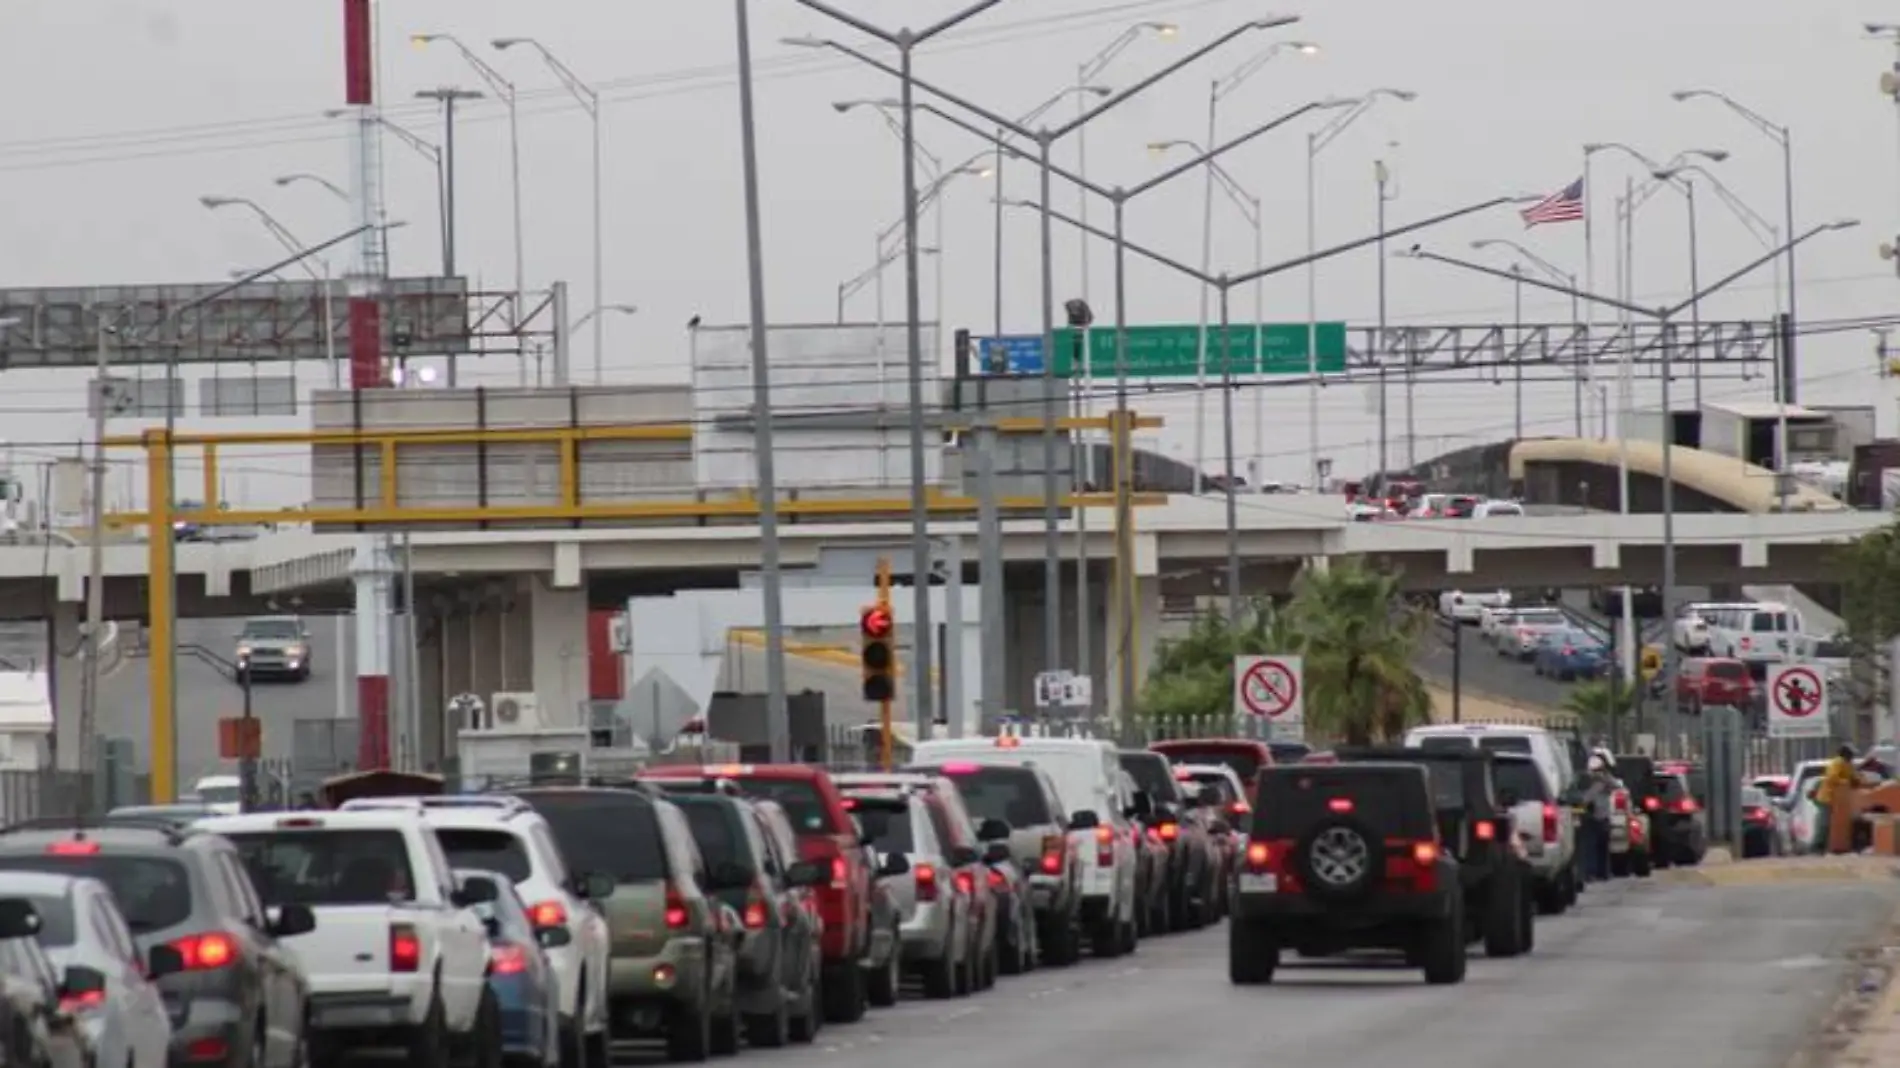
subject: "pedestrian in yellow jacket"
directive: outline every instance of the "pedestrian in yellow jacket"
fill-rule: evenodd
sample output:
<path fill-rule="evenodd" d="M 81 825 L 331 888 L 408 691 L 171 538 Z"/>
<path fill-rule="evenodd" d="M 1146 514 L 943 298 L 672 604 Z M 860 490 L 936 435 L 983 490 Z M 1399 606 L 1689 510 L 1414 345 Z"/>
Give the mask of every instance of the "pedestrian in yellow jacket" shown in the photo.
<path fill-rule="evenodd" d="M 1851 790 L 1858 786 L 1859 778 L 1854 765 L 1855 753 L 1852 747 L 1844 745 L 1827 765 L 1820 782 L 1813 792 L 1817 813 L 1810 850 L 1815 853 L 1828 853 L 1834 806 L 1845 798 L 1843 791 Z"/>

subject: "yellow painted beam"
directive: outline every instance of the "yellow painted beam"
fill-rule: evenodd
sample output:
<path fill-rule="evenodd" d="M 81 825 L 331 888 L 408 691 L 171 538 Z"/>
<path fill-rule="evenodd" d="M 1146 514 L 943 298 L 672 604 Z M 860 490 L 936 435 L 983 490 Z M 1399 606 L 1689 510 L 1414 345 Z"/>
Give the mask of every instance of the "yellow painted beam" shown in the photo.
<path fill-rule="evenodd" d="M 173 563 L 173 521 L 168 509 L 171 498 L 171 470 L 163 431 L 151 431 L 148 452 L 148 497 L 153 503 L 153 528 L 148 538 L 148 668 L 151 706 L 149 747 L 152 801 L 161 805 L 176 801 L 177 775 L 174 692 L 175 657 Z"/>
<path fill-rule="evenodd" d="M 861 669 L 860 655 L 847 646 L 828 644 L 809 643 L 786 639 L 783 646 L 788 656 L 827 666 L 835 666 L 857 671 Z M 766 643 L 763 630 L 734 628 L 727 633 L 740 644 L 763 649 Z M 894 668 L 893 674 L 901 678 L 905 672 L 901 659 Z M 931 676 L 934 682 L 940 675 L 940 669 L 933 667 Z"/>
<path fill-rule="evenodd" d="M 562 522 L 596 520 L 686 520 L 757 517 L 759 502 L 747 499 L 606 502 L 574 504 L 472 507 L 376 506 L 361 508 L 310 508 L 277 510 L 208 508 L 171 512 L 172 520 L 205 526 L 292 523 L 392 526 L 493 522 Z M 909 516 L 911 505 L 908 497 L 801 499 L 779 501 L 777 512 L 782 516 L 875 520 Z M 931 513 L 941 515 L 975 514 L 978 502 L 972 497 L 933 495 L 926 505 Z M 1115 495 L 1108 493 L 1064 494 L 1058 501 L 1064 507 L 1113 508 Z M 999 508 L 1008 512 L 1040 509 L 1044 501 L 1040 496 L 1012 496 L 999 499 Z M 144 512 L 115 513 L 106 518 L 112 526 L 149 525 L 152 516 Z M 1164 506 L 1168 496 L 1158 493 L 1135 494 L 1134 504 L 1139 507 Z"/>

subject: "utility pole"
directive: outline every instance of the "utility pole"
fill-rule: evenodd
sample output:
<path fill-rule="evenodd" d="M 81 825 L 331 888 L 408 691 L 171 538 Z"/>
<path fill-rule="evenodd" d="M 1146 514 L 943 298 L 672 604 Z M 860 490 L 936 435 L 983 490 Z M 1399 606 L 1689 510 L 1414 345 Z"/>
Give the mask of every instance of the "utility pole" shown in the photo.
<path fill-rule="evenodd" d="M 104 549 L 104 505 L 106 474 L 105 441 L 110 399 L 108 339 L 113 330 L 102 308 L 95 308 L 97 337 L 96 372 L 93 390 L 93 460 L 90 472 L 88 516 L 90 542 L 85 631 L 83 640 L 84 670 L 81 686 L 81 705 L 76 768 L 83 772 L 92 772 L 100 681 L 99 639 L 103 629 Z"/>

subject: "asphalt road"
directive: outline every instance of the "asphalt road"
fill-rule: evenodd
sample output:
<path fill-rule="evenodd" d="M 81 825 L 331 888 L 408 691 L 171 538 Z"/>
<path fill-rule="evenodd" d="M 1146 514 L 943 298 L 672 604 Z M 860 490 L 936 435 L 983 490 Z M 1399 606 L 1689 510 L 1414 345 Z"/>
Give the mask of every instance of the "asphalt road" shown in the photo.
<path fill-rule="evenodd" d="M 746 1054 L 741 1063 L 867 1068 L 959 1068 L 994 1057 L 1009 1062 L 1147 1068 L 1157 1064 L 1236 1065 L 1319 1059 L 1331 1068 L 1370 1068 L 1397 1063 L 1432 1068 L 1600 1068 L 1607 1064 L 1666 1065 L 1673 1068 L 1782 1068 L 1826 1011 L 1850 967 L 1843 955 L 1885 924 L 1898 896 L 1885 884 L 1705 887 L 1629 882 L 1591 891 L 1577 913 L 1539 921 L 1535 954 L 1515 961 L 1474 959 L 1465 985 L 1427 988 L 1415 971 L 1381 964 L 1289 961 L 1270 987 L 1235 988 L 1226 979 L 1225 928 L 1143 942 L 1137 956 L 1003 980 L 997 990 L 962 1001 L 907 1000 L 854 1026 L 826 1028 L 813 1047 Z"/>
<path fill-rule="evenodd" d="M 241 621 L 234 619 L 180 619 L 177 694 L 178 767 L 181 790 L 201 775 L 235 772 L 235 763 L 218 758 L 217 720 L 242 713 L 242 691 L 223 668 L 182 650 L 185 645 L 197 645 L 229 661 Z M 305 617 L 312 638 L 313 676 L 303 683 L 259 682 L 253 687 L 253 714 L 261 720 L 265 758 L 289 757 L 294 719 L 325 718 L 334 715 L 337 678 L 350 679 L 350 663 L 336 664 L 336 628 L 350 623 L 333 617 Z M 150 663 L 142 657 L 129 657 L 102 682 L 99 721 L 104 736 L 133 738 L 140 768 L 149 768 Z"/>
<path fill-rule="evenodd" d="M 1501 656 L 1484 641 L 1475 625 L 1462 626 L 1462 662 L 1459 668 L 1461 685 L 1472 692 L 1535 709 L 1558 709 L 1572 685 L 1536 676 L 1529 663 Z M 1421 651 L 1415 662 L 1417 669 L 1434 682 L 1449 687 L 1453 676 L 1454 655 L 1450 631 L 1441 624 L 1428 631 L 1421 643 Z"/>

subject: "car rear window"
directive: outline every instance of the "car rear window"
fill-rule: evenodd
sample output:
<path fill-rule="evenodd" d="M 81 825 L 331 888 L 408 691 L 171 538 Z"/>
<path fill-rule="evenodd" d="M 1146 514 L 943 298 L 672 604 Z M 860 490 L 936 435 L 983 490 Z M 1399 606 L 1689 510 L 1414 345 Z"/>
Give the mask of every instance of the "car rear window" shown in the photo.
<path fill-rule="evenodd" d="M 1156 800 L 1171 803 L 1180 801 L 1179 788 L 1172 776 L 1167 758 L 1158 753 L 1131 752 L 1120 754 L 1120 765 L 1135 781 L 1137 788 Z"/>
<path fill-rule="evenodd" d="M 105 884 L 119 903 L 130 929 L 136 934 L 162 930 L 184 923 L 191 915 L 193 903 L 188 875 L 183 865 L 169 858 L 101 853 L 88 855 L 0 854 L 0 870 L 49 872 L 67 876 L 94 878 Z"/>
<path fill-rule="evenodd" d="M 1533 762 L 1520 760 L 1499 760 L 1494 763 L 1495 784 L 1499 791 L 1511 791 L 1518 801 L 1548 801 L 1549 797 L 1546 784 L 1542 775 Z"/>
<path fill-rule="evenodd" d="M 832 812 L 816 782 L 809 778 L 790 778 L 766 776 L 754 776 L 734 779 L 747 794 L 777 802 L 785 811 L 799 835 L 828 835 L 841 833 Z"/>
<path fill-rule="evenodd" d="M 1750 630 L 1756 632 L 1772 632 L 1785 629 L 1784 618 L 1780 613 L 1758 612 L 1752 615 L 1750 623 Z"/>
<path fill-rule="evenodd" d="M 1202 790 L 1211 787 L 1215 789 L 1223 805 L 1239 800 L 1235 792 L 1232 782 L 1226 776 L 1211 772 L 1192 773 L 1190 777 Z"/>
<path fill-rule="evenodd" d="M 1033 771 L 1018 767 L 978 765 L 948 765 L 940 767 L 914 770 L 946 775 L 954 782 L 972 819 L 979 822 L 991 819 L 999 820 L 1014 828 L 1053 824 L 1055 819 L 1046 802 L 1041 782 Z"/>
<path fill-rule="evenodd" d="M 1304 743 L 1294 742 L 1269 742 L 1268 747 L 1275 763 L 1285 763 L 1289 764 L 1298 763 L 1313 751 L 1312 747 Z"/>
<path fill-rule="evenodd" d="M 1467 750 L 1473 748 L 1472 740 L 1464 736 L 1453 735 L 1451 736 L 1427 736 L 1419 739 L 1417 747 L 1428 751 Z"/>
<path fill-rule="evenodd" d="M 43 948 L 52 949 L 72 946 L 76 943 L 75 914 L 72 899 L 64 896 L 28 895 L 19 895 L 19 899 L 29 902 L 34 908 L 40 920 L 40 927 L 36 936 Z"/>
<path fill-rule="evenodd" d="M 673 799 L 687 819 L 693 837 L 704 860 L 710 865 L 729 863 L 752 867 L 751 859 L 741 839 L 743 832 L 734 822 L 732 806 L 725 801 L 707 797 L 680 796 Z"/>
<path fill-rule="evenodd" d="M 1430 805 L 1430 780 L 1425 770 L 1416 765 L 1373 768 L 1352 765 L 1308 766 L 1268 769 L 1261 775 L 1250 836 L 1264 841 L 1297 838 L 1318 821 L 1334 814 L 1333 802 L 1350 803 L 1354 815 L 1373 824 L 1375 828 L 1389 837 L 1428 838 L 1435 834 L 1435 817 Z"/>
<path fill-rule="evenodd" d="M 895 799 L 853 798 L 853 813 L 872 847 L 882 853 L 909 853 L 915 849 L 910 810 L 907 801 Z"/>
<path fill-rule="evenodd" d="M 1709 662 L 1706 667 L 1707 674 L 1711 677 L 1726 679 L 1742 679 L 1748 677 L 1748 672 L 1746 667 L 1738 661 L 1722 660 Z"/>
<path fill-rule="evenodd" d="M 1654 795 L 1665 804 L 1673 803 L 1690 797 L 1688 785 L 1682 777 L 1677 775 L 1665 775 L 1654 778 Z"/>
<path fill-rule="evenodd" d="M 662 836 L 652 803 L 639 793 L 614 791 L 554 792 L 528 791 L 521 795 L 548 823 L 569 872 L 611 875 L 619 884 L 663 880 L 667 875 Z"/>
<path fill-rule="evenodd" d="M 1790 784 L 1786 782 L 1769 780 L 1758 783 L 1756 787 L 1769 797 L 1776 798 L 1783 798 L 1789 795 Z"/>
<path fill-rule="evenodd" d="M 325 828 L 230 833 L 225 835 L 236 845 L 258 891 L 267 904 L 299 903 L 312 906 L 389 904 L 416 900 L 405 836 L 398 830 Z"/>
<path fill-rule="evenodd" d="M 1478 740 L 1478 747 L 1484 751 L 1496 753 L 1511 753 L 1530 754 L 1532 750 L 1530 739 L 1522 736 L 1502 735 L 1483 735 Z"/>
<path fill-rule="evenodd" d="M 1156 750 L 1177 763 L 1195 763 L 1222 764 L 1234 770 L 1245 783 L 1251 784 L 1263 765 L 1255 743 L 1235 743 L 1229 744 L 1218 742 L 1190 743 L 1171 743 L 1155 746 Z"/>
<path fill-rule="evenodd" d="M 532 875 L 532 865 L 524 844 L 518 836 L 508 830 L 481 828 L 437 828 L 435 834 L 454 868 L 490 871 L 504 875 L 518 884 Z"/>

